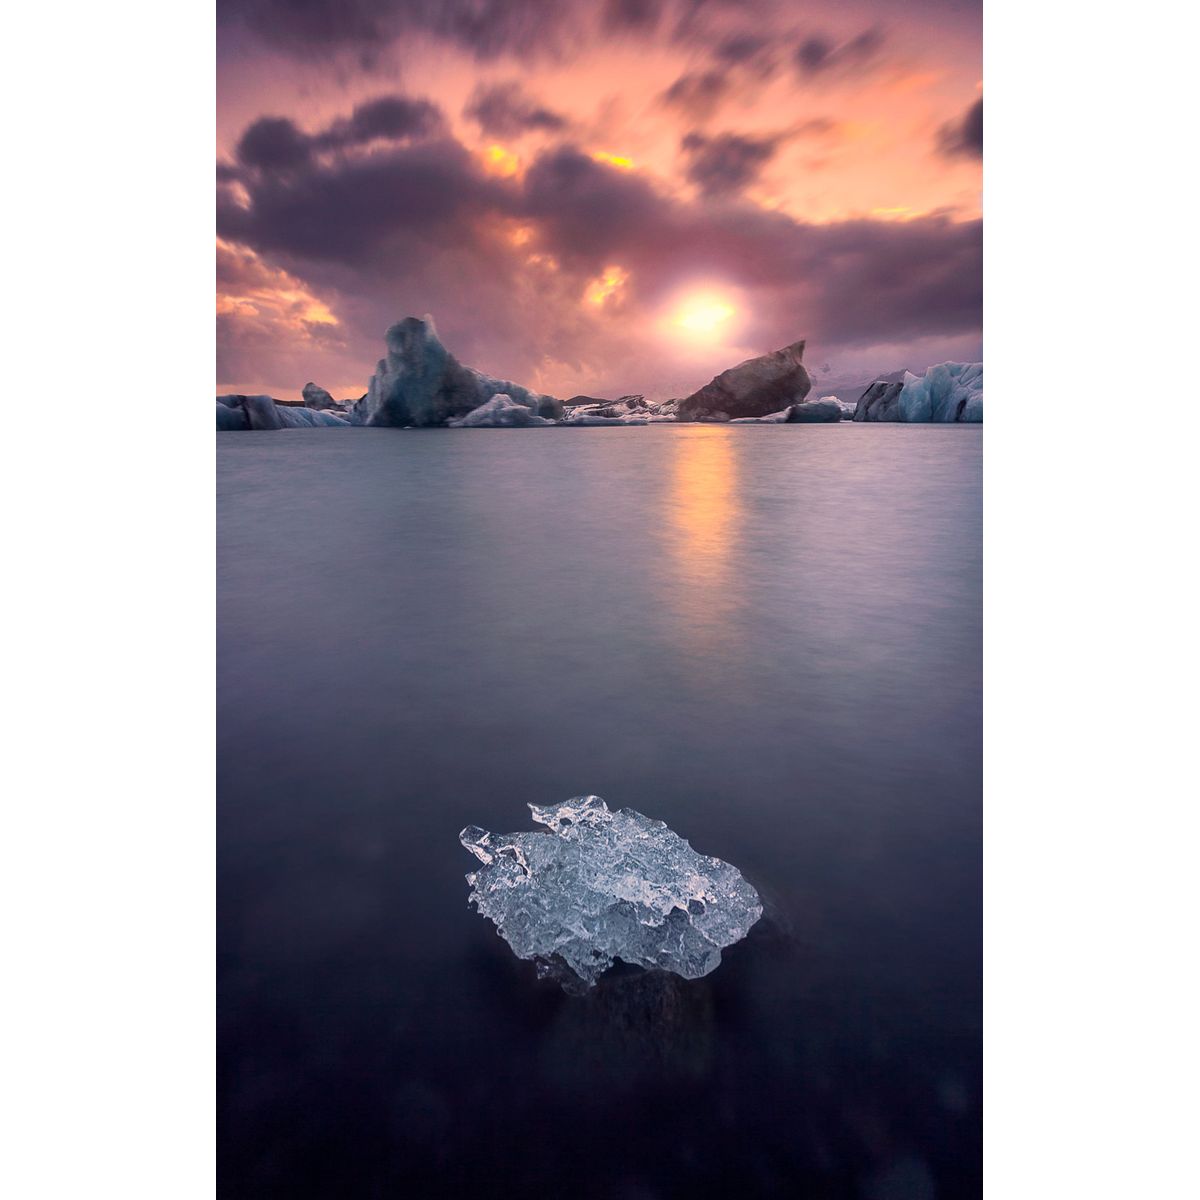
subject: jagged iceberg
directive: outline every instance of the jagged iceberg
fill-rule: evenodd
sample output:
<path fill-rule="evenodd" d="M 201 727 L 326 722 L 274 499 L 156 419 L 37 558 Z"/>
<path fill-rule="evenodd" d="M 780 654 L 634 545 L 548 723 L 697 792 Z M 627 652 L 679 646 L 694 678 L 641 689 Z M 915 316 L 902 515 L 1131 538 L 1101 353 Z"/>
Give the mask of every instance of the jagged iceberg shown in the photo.
<path fill-rule="evenodd" d="M 740 941 L 763 913 L 759 895 L 734 866 L 698 852 L 664 824 L 626 807 L 614 812 L 597 796 L 582 796 L 548 807 L 529 805 L 534 820 L 550 830 L 496 835 L 472 825 L 460 832 L 460 841 L 483 865 L 465 877 L 471 888 L 469 902 L 491 920 L 519 958 L 535 960 L 540 975 L 555 975 L 567 991 L 586 990 L 618 959 L 628 964 L 669 971 L 691 980 L 709 974 L 721 961 L 721 949 Z"/>
<path fill-rule="evenodd" d="M 439 426 L 467 416 L 500 393 L 543 418 L 556 419 L 564 414 L 561 401 L 508 380 L 501 380 L 461 364 L 441 343 L 431 314 L 422 318 L 408 317 L 391 326 L 385 333 L 386 355 L 379 361 L 365 397 L 354 405 L 352 412 L 354 423 L 376 426 L 406 427 Z"/>
<path fill-rule="evenodd" d="M 983 418 L 983 367 L 981 363 L 946 362 L 929 368 L 921 378 L 906 372 L 899 402 L 904 421 L 912 423 L 931 422 L 981 422 Z"/>
<path fill-rule="evenodd" d="M 931 367 L 921 377 L 906 371 L 902 380 L 878 380 L 871 384 L 858 400 L 853 420 L 858 421 L 925 423 L 983 422 L 983 363 L 945 362 Z"/>

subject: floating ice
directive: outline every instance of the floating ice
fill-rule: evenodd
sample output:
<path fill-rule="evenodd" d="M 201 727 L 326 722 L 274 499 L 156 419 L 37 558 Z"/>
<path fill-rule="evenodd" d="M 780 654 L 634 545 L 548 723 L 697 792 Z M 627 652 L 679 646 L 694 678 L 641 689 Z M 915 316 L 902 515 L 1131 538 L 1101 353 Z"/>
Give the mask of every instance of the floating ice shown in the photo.
<path fill-rule="evenodd" d="M 486 402 L 462 417 L 447 422 L 450 427 L 525 427 L 554 425 L 554 421 L 537 415 L 533 408 L 503 393 L 497 393 Z"/>
<path fill-rule="evenodd" d="M 843 419 L 844 409 L 836 397 L 828 396 L 822 398 L 796 403 L 776 412 L 754 417 L 734 418 L 731 423 L 736 424 L 759 423 L 777 424 L 782 423 L 837 423 Z"/>
<path fill-rule="evenodd" d="M 495 835 L 473 825 L 460 832 L 460 842 L 484 865 L 466 877 L 471 887 L 469 902 L 492 921 L 518 957 L 536 961 L 540 975 L 557 974 L 567 990 L 590 987 L 618 958 L 629 964 L 666 970 L 692 980 L 708 974 L 721 962 L 721 949 L 741 940 L 763 913 L 759 895 L 734 866 L 713 857 L 698 854 L 665 824 L 627 808 L 612 812 L 598 796 L 583 796 L 549 807 L 530 806 L 534 820 L 551 830 Z"/>

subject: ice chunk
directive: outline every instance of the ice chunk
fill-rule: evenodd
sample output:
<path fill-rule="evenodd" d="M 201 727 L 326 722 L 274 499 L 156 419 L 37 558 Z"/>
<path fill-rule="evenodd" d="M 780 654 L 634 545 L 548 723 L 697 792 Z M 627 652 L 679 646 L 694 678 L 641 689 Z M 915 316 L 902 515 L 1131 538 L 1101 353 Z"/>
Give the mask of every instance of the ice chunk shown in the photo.
<path fill-rule="evenodd" d="M 491 920 L 519 958 L 537 961 L 540 974 L 557 974 L 567 991 L 590 987 L 618 958 L 631 965 L 667 970 L 691 980 L 708 974 L 721 962 L 721 949 L 740 941 L 763 913 L 759 895 L 734 866 L 698 852 L 664 824 L 626 807 L 613 813 L 599 796 L 583 796 L 549 807 L 530 806 L 534 820 L 550 830 L 494 835 L 474 825 L 461 831 L 460 841 L 483 865 L 466 877 L 471 887 L 469 902 Z"/>
<path fill-rule="evenodd" d="M 731 424 L 770 423 L 788 423 L 793 406 L 789 406 L 776 412 L 754 417 L 744 417 L 731 419 Z"/>
<path fill-rule="evenodd" d="M 819 423 L 838 422 L 843 419 L 843 409 L 836 397 L 824 397 L 820 399 L 796 403 L 776 412 L 756 417 L 735 418 L 730 422 L 736 424 L 759 423 Z"/>
<path fill-rule="evenodd" d="M 277 411 L 283 428 L 330 427 L 344 427 L 350 425 L 347 420 L 329 411 L 289 406 L 277 405 Z"/>
<path fill-rule="evenodd" d="M 447 422 L 452 427 L 525 427 L 554 425 L 554 421 L 540 416 L 529 406 L 515 400 L 506 393 L 496 393 L 487 401 L 460 418 Z"/>
<path fill-rule="evenodd" d="M 647 402 L 643 395 L 625 395 L 614 401 L 600 400 L 585 400 L 568 406 L 564 417 L 560 423 L 565 425 L 592 426 L 642 425 L 676 420 L 678 401 L 672 400 L 660 403 Z"/>

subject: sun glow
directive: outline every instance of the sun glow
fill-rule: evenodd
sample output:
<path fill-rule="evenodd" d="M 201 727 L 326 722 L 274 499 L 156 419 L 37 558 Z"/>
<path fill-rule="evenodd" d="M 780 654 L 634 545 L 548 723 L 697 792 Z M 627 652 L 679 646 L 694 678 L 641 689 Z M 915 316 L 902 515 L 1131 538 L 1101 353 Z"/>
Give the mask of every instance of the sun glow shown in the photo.
<path fill-rule="evenodd" d="M 691 294 L 683 300 L 673 313 L 670 323 L 678 331 L 686 335 L 705 336 L 725 331 L 737 310 L 728 298 L 718 293 L 706 291 Z"/>

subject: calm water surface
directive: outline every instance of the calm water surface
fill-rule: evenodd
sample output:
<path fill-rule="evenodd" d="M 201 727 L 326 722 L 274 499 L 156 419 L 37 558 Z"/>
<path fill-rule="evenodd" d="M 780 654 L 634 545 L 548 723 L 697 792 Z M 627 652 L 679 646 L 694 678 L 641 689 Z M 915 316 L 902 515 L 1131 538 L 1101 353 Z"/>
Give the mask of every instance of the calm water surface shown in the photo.
<path fill-rule="evenodd" d="M 222 1197 L 449 1197 L 479 1194 L 636 1200 L 681 1197 L 854 1197 L 920 1200 L 979 1195 L 981 1048 L 981 429 L 849 425 L 434 431 L 322 430 L 218 435 L 219 1174 Z M 763 894 L 767 915 L 712 976 L 693 982 L 626 971 L 581 1001 L 541 982 L 466 904 L 469 858 L 456 837 L 471 822 L 499 832 L 530 827 L 527 807 L 589 792 L 664 820 L 700 850 L 734 862 Z"/>

